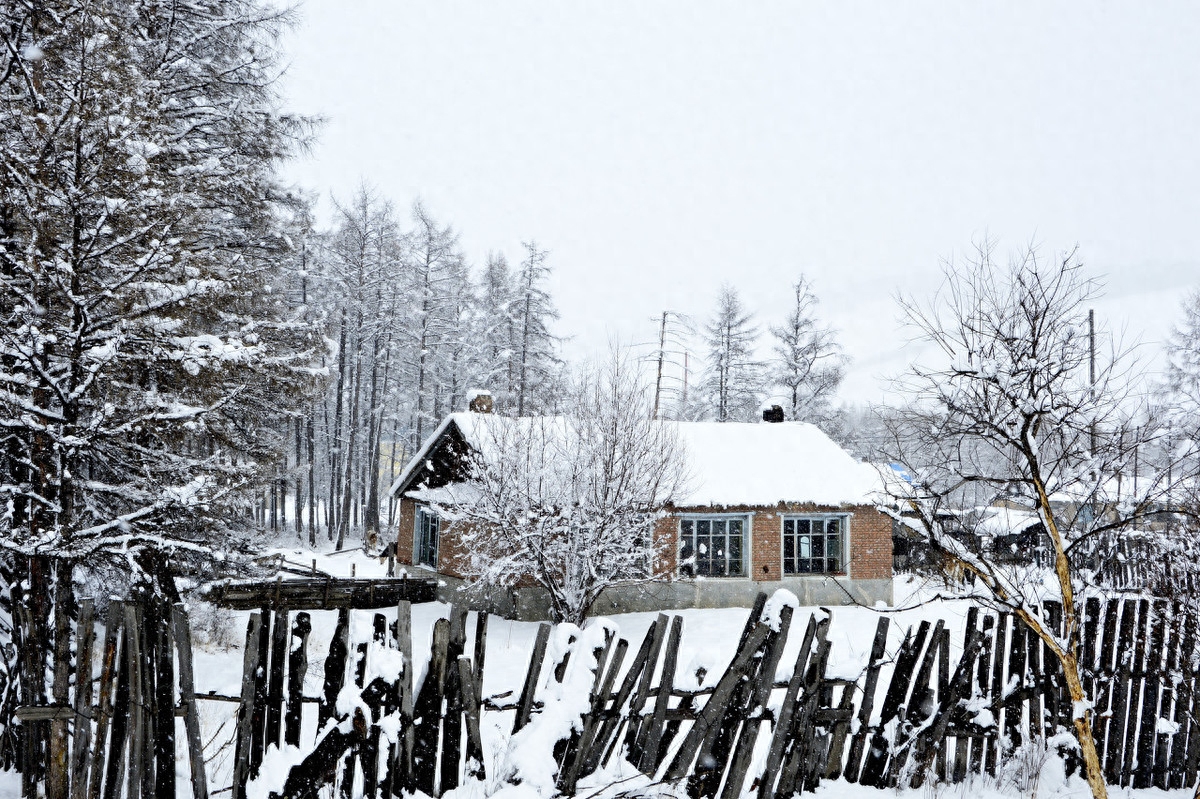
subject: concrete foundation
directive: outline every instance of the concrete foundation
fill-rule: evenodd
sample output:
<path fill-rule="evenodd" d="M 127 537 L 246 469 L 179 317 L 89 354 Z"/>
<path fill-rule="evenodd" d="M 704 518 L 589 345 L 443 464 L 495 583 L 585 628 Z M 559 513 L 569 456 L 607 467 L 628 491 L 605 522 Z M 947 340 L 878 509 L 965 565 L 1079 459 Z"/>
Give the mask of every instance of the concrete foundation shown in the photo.
<path fill-rule="evenodd" d="M 758 593 L 765 592 L 769 595 L 781 588 L 793 591 L 803 606 L 874 605 L 880 602 L 891 605 L 893 601 L 893 583 L 891 579 L 854 580 L 824 576 L 812 576 L 764 582 L 732 578 L 672 581 L 623 586 L 605 591 L 593 606 L 589 616 L 601 616 L 632 612 L 654 612 L 690 608 L 751 607 Z M 484 592 L 469 590 L 462 580 L 442 574 L 439 600 L 450 603 L 466 603 L 474 610 L 484 610 L 511 619 L 528 621 L 549 619 L 549 602 L 543 589 L 532 587 Z"/>

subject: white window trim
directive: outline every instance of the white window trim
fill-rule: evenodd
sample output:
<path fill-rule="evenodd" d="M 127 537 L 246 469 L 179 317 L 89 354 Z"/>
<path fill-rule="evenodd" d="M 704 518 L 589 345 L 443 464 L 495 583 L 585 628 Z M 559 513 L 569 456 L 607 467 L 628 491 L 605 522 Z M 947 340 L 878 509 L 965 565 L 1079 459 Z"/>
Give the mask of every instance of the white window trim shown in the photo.
<path fill-rule="evenodd" d="M 441 523 L 440 517 L 427 506 L 423 505 L 415 505 L 414 518 L 412 559 L 414 567 L 437 573 L 440 566 L 440 559 L 441 549 L 440 545 Z M 435 544 L 435 562 L 433 566 L 419 562 L 420 544 L 420 523 L 422 513 L 438 518 L 438 525 L 437 540 Z"/>
<path fill-rule="evenodd" d="M 699 579 L 728 581 L 743 580 L 753 581 L 753 523 L 755 511 L 741 512 L 719 512 L 711 513 L 693 512 L 676 514 L 676 564 L 675 575 L 677 579 L 694 581 Z M 678 553 L 682 543 L 682 522 L 686 520 L 694 521 L 713 519 L 744 519 L 744 528 L 742 557 L 744 574 L 735 576 L 715 576 L 701 575 L 689 576 L 682 574 Z"/>
<path fill-rule="evenodd" d="M 780 575 L 781 580 L 801 578 L 839 578 L 852 579 L 851 536 L 853 512 L 817 512 L 811 513 L 789 512 L 779 514 L 779 553 Z M 844 568 L 841 573 L 832 573 L 824 572 L 804 574 L 796 573 L 787 573 L 785 569 L 784 548 L 785 522 L 789 520 L 810 519 L 829 519 L 835 518 L 843 520 L 842 544 L 843 548 L 842 559 Z"/>

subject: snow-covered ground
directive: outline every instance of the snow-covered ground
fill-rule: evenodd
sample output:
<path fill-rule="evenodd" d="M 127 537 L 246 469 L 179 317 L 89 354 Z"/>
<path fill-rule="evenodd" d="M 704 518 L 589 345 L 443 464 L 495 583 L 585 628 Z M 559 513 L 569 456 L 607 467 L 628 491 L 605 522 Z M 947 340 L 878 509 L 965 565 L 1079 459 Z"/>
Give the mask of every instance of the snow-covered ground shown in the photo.
<path fill-rule="evenodd" d="M 961 648 L 967 602 L 938 596 L 938 587 L 900 577 L 895 581 L 896 608 L 856 607 L 798 608 L 776 678 L 789 678 L 809 615 L 831 615 L 830 675 L 855 679 L 866 667 L 879 615 L 889 615 L 888 652 L 895 653 L 907 629 L 924 620 L 945 620 L 954 649 Z M 240 692 L 243 641 L 249 612 L 229 612 L 196 607 L 196 677 L 211 792 L 229 786 L 232 778 L 232 736 L 237 705 L 229 702 L 202 699 L 206 692 L 236 697 Z M 677 685 L 694 688 L 697 669 L 705 669 L 704 685 L 715 683 L 731 659 L 749 610 L 737 608 L 675 611 L 684 619 Z M 492 617 L 489 622 L 483 692 L 486 697 L 520 692 L 538 624 Z M 982 799 L 1034 795 L 997 781 L 977 779 L 970 784 L 927 787 L 917 791 L 881 791 L 839 781 L 822 783 L 818 796 L 875 799 L 886 794 L 921 799 L 934 797 Z M 482 728 L 489 781 L 485 786 L 466 786 L 454 794 L 462 799 L 473 799 L 499 791 L 507 799 L 533 799 L 532 786 L 505 786 L 494 777 L 510 745 L 511 713 L 484 712 Z M 280 549 L 291 563 L 309 566 L 315 557 L 319 570 L 340 576 L 384 576 L 386 564 L 359 551 L 334 554 Z M 578 795 L 597 799 L 633 789 L 651 795 L 667 792 L 666 786 L 653 785 L 630 767 L 617 766 L 582 781 Z M 320 696 L 324 677 L 323 663 L 336 621 L 336 611 L 312 612 L 313 629 L 309 641 L 309 666 L 304 691 L 307 696 Z M 450 612 L 448 604 L 432 603 L 413 607 L 413 648 L 418 667 L 427 661 L 433 623 Z M 1079 780 L 1064 782 L 1060 766 L 1051 761 L 1043 771 L 1036 795 L 1040 797 L 1088 796 L 1087 786 Z M 252 787 L 251 796 L 266 796 L 268 790 L 277 790 L 298 753 L 268 753 L 260 780 Z M 615 627 L 635 650 L 657 614 L 633 613 L 588 623 Z M 351 635 L 353 641 L 370 639 L 373 611 L 353 611 Z M 1192 792 L 1132 791 L 1113 788 L 1112 797 L 1190 797 Z M 187 760 L 180 745 L 178 796 L 190 796 Z M 0 798 L 19 795 L 19 777 L 0 774 Z M 311 742 L 315 734 L 315 705 L 307 705 L 302 740 Z M 467 654 L 474 650 L 475 613 L 468 620 Z M 769 736 L 760 736 L 760 749 L 764 749 Z M 382 610 L 390 622 L 396 611 Z"/>

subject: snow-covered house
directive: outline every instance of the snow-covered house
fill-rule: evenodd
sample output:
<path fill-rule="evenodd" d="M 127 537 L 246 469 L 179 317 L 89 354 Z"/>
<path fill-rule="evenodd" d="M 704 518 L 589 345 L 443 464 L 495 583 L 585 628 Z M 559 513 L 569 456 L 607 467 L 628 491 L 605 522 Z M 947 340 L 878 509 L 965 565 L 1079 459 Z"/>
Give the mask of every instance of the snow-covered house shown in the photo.
<path fill-rule="evenodd" d="M 660 422 L 675 426 L 686 453 L 689 477 L 686 495 L 678 498 L 655 523 L 654 535 L 664 562 L 656 570 L 663 578 L 651 584 L 609 589 L 593 608 L 593 614 L 689 607 L 749 606 L 758 592 L 788 588 L 806 605 L 892 602 L 892 521 L 874 507 L 880 485 L 875 467 L 857 461 L 816 427 L 805 423 L 710 423 Z M 466 475 L 466 454 L 482 445 L 481 425 L 510 425 L 528 421 L 468 412 L 448 415 L 404 468 L 390 489 L 399 506 L 396 559 L 416 572 L 436 572 L 451 592 L 461 583 L 465 556 L 452 524 L 447 524 L 429 504 L 442 494 L 454 492 Z M 491 598 L 493 609 L 511 616 L 537 617 L 543 609 L 532 589 L 525 594 Z"/>

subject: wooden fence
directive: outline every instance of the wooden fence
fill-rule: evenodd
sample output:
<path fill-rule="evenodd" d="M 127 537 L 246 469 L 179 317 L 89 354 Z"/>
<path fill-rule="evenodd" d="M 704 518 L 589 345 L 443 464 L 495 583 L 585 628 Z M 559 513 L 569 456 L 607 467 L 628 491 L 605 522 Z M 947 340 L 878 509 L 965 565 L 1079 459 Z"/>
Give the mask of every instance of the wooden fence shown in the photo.
<path fill-rule="evenodd" d="M 97 680 L 93 672 L 95 609 L 93 599 L 81 600 L 75 638 L 76 671 L 72 702 L 64 707 L 27 701 L 15 711 L 20 724 L 22 795 L 30 799 L 60 791 L 71 799 L 102 799 L 176 796 L 176 716 L 183 717 L 194 799 L 209 799 L 193 680 L 190 628 L 183 604 L 171 605 L 154 597 L 132 602 L 108 601 Z M 19 629 L 30 627 L 28 608 L 18 608 Z M 56 752 L 55 740 L 70 742 L 66 748 Z M 39 793 L 39 785 L 45 782 L 46 793 Z"/>
<path fill-rule="evenodd" d="M 343 796 L 387 797 L 420 790 L 434 797 L 505 763 L 486 756 L 480 730 L 486 713 L 517 734 L 547 710 L 539 702 L 544 685 L 567 680 L 569 661 L 587 670 L 589 701 L 579 724 L 553 747 L 559 791 L 570 796 L 581 779 L 622 757 L 656 781 L 683 782 L 690 796 L 734 799 L 747 789 L 763 799 L 811 790 L 822 780 L 839 779 L 881 787 L 964 780 L 969 774 L 997 774 L 1018 747 L 1051 748 L 1073 715 L 1060 671 L 1046 647 L 1012 616 L 971 608 L 960 637 L 942 621 L 923 621 L 889 640 L 890 617 L 879 616 L 866 666 L 858 676 L 830 673 L 830 615 L 797 618 L 785 607 L 771 625 L 761 621 L 765 595 L 750 614 L 727 670 L 702 688 L 704 675 L 681 674 L 682 616 L 659 615 L 638 645 L 616 635 L 551 648 L 551 625 L 539 626 L 520 692 L 483 697 L 488 617 L 478 614 L 472 651 L 467 653 L 468 613 L 460 606 L 434 624 L 428 666 L 414 669 L 410 602 L 399 601 L 395 623 L 375 613 L 369 641 L 351 640 L 350 609 L 341 608 L 324 666 L 321 695 L 304 696 L 312 614 L 284 608 L 255 611 L 249 618 L 237 719 L 232 796 L 241 799 L 270 747 L 289 743 L 305 752 L 276 795 L 311 798 L 332 782 Z M 70 746 L 57 777 L 72 799 L 174 796 L 176 748 L 186 745 L 195 799 L 209 796 L 193 683 L 190 635 L 184 608 L 147 600 L 108 604 L 102 640 L 94 640 L 93 604 L 83 601 L 76 634 L 77 672 L 71 705 L 25 704 L 17 712 L 24 732 L 24 795 L 34 797 L 58 761 L 36 751 L 53 725 Z M 1132 597 L 1087 600 L 1081 605 L 1087 692 L 1096 699 L 1094 728 L 1107 781 L 1120 786 L 1174 788 L 1194 784 L 1200 764 L 1200 687 L 1197 669 L 1198 619 L 1176 602 Z M 785 647 L 791 636 L 801 639 L 789 680 L 776 682 Z M 1039 610 L 1051 627 L 1061 623 L 1061 608 L 1050 603 Z M 93 650 L 99 644 L 100 672 L 92 674 Z M 176 741 L 176 716 L 184 717 L 182 741 Z M 302 741 L 302 732 L 316 727 L 316 739 Z M 1069 746 L 1062 753 L 1076 768 Z"/>
<path fill-rule="evenodd" d="M 749 787 L 762 799 L 813 789 L 820 780 L 840 778 L 879 787 L 963 780 L 969 774 L 995 774 L 1018 747 L 1053 747 L 1055 735 L 1071 728 L 1072 709 L 1059 668 L 1044 644 L 1009 615 L 970 609 L 959 648 L 943 621 L 921 623 L 905 632 L 898 649 L 888 652 L 889 617 L 879 617 L 867 668 L 853 681 L 828 674 L 830 617 L 810 617 L 793 627 L 792 609 L 784 608 L 776 628 L 759 622 L 765 595 L 751 614 L 728 669 L 708 688 L 683 691 L 678 659 L 684 620 L 660 614 L 634 653 L 630 641 L 610 638 L 596 651 L 589 707 L 581 728 L 555 746 L 559 790 L 570 796 L 579 780 L 619 756 L 657 780 L 686 783 L 689 796 L 733 799 Z M 407 670 L 391 681 L 379 675 L 364 685 L 369 645 L 361 641 L 349 661 L 348 616 L 342 612 L 325 667 L 325 688 L 317 709 L 321 723 L 340 717 L 353 723 L 331 726 L 289 776 L 280 797 L 313 797 L 323 784 L 361 787 L 363 797 L 386 797 L 416 788 L 435 796 L 485 772 L 479 729 L 481 713 L 510 713 L 515 734 L 538 712 L 537 689 L 548 681 L 563 681 L 570 653 L 557 663 L 545 663 L 551 627 L 544 623 L 538 631 L 522 690 L 511 704 L 480 696 L 488 617 L 478 616 L 473 658 L 465 655 L 467 613 L 459 607 L 434 625 L 427 677 L 415 694 Z M 1176 788 L 1194 783 L 1200 754 L 1200 691 L 1197 686 L 1196 619 L 1167 602 L 1087 599 L 1083 607 L 1088 690 L 1097 697 L 1095 728 L 1107 779 L 1116 786 Z M 249 624 L 236 786 L 255 774 L 264 746 L 279 742 L 281 713 L 295 723 L 284 729 L 284 741 L 295 743 L 303 700 L 296 690 L 283 691 L 285 658 L 303 665 L 307 625 L 302 613 L 287 633 L 287 612 L 256 614 Z M 401 602 L 396 626 L 376 615 L 374 644 L 411 654 L 410 610 Z M 353 716 L 342 717 L 335 705 L 349 664 L 364 702 Z M 788 682 L 774 682 L 788 636 L 802 629 L 799 653 Z M 385 752 L 381 746 L 381 728 L 398 718 L 401 735 Z M 1052 627 L 1061 623 L 1061 607 L 1049 604 L 1040 610 Z M 756 746 L 765 747 L 764 768 L 749 774 Z M 1063 748 L 1070 769 L 1079 766 L 1071 749 Z"/>

